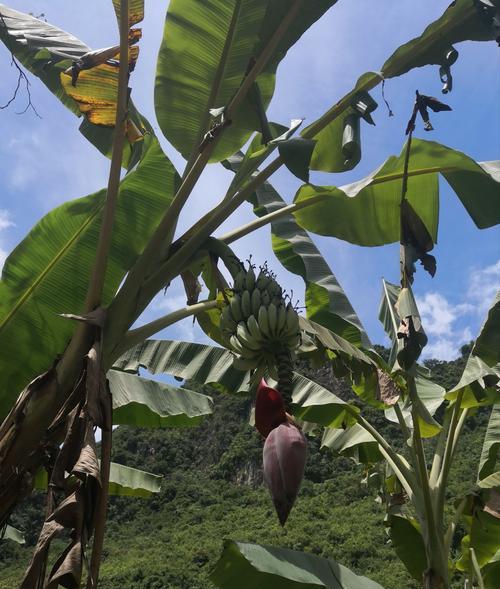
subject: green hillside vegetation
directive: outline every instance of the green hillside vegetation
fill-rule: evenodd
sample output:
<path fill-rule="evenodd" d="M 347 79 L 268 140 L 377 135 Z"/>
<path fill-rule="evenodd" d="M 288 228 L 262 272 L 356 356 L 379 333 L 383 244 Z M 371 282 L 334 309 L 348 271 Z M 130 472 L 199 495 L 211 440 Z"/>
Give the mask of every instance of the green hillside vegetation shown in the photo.
<path fill-rule="evenodd" d="M 145 589 L 206 589 L 212 586 L 208 580 L 208 574 L 220 554 L 224 538 L 282 546 L 331 557 L 380 583 L 387 589 L 417 588 L 393 552 L 382 524 L 384 512 L 371 491 L 361 483 L 364 469 L 349 459 L 336 457 L 328 450 L 319 450 L 319 438 L 309 438 L 309 454 L 305 480 L 295 507 L 284 529 L 280 527 L 267 491 L 262 484 L 261 461 L 262 441 L 259 435 L 248 423 L 251 399 L 221 395 L 213 390 L 205 389 L 215 400 L 215 413 L 199 427 L 186 430 L 140 430 L 121 426 L 114 433 L 113 461 L 164 475 L 161 492 L 149 500 L 116 498 L 111 501 L 100 587 L 104 589 L 128 588 Z M 43 494 L 38 494 L 20 505 L 11 523 L 25 531 L 27 546 L 21 547 L 4 541 L 0 548 L 0 589 L 11 589 L 17 585 L 28 561 L 43 518 Z M 450 497 L 471 489 L 474 480 L 487 416 L 485 412 L 471 417 L 461 439 L 449 489 Z M 458 381 L 465 361 L 461 358 L 453 362 L 428 361 L 437 381 L 449 387 Z M 347 384 L 334 380 L 333 388 L 339 396 L 352 398 Z M 332 386 L 332 379 L 327 368 L 313 373 L 316 380 Z M 394 441 L 400 430 L 385 422 L 384 433 Z M 382 414 L 372 411 L 366 415 L 379 426 L 383 421 Z"/>

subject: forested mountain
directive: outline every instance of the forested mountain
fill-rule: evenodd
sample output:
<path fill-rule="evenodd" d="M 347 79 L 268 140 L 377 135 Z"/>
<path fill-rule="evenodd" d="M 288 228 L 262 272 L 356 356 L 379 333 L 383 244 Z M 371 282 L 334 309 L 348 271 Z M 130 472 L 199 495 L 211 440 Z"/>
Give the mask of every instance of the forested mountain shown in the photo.
<path fill-rule="evenodd" d="M 121 427 L 114 432 L 113 461 L 164 475 L 161 492 L 149 499 L 113 498 L 111 502 L 100 588 L 105 589 L 127 588 L 148 589 L 207 589 L 212 586 L 208 580 L 208 574 L 221 551 L 224 538 L 283 546 L 333 557 L 342 563 L 382 584 L 386 589 L 417 588 L 393 552 L 383 525 L 384 512 L 372 492 L 362 483 L 363 469 L 348 459 L 334 456 L 331 451 L 319 448 L 319 438 L 309 438 L 309 454 L 304 484 L 284 530 L 280 527 L 270 498 L 262 483 L 261 459 L 262 441 L 258 433 L 248 425 L 251 398 L 221 395 L 213 390 L 204 389 L 215 399 L 215 412 L 197 428 L 178 430 L 150 430 Z M 17 511 L 11 523 L 25 531 L 27 545 L 23 548 L 6 541 L 0 544 L 0 589 L 11 589 L 16 587 L 29 558 L 43 518 L 43 494 L 37 494 L 24 502 Z M 472 488 L 488 412 L 483 412 L 471 417 L 460 442 L 461 446 L 453 469 L 450 493 L 454 495 Z M 448 388 L 457 382 L 464 366 L 464 358 L 451 362 L 428 361 L 435 379 Z M 353 399 L 347 384 L 333 378 L 328 368 L 310 373 L 311 377 L 332 389 L 340 397 Z M 386 422 L 385 433 L 397 445 L 399 430 Z M 372 410 L 366 415 L 379 426 L 383 421 L 383 415 Z"/>

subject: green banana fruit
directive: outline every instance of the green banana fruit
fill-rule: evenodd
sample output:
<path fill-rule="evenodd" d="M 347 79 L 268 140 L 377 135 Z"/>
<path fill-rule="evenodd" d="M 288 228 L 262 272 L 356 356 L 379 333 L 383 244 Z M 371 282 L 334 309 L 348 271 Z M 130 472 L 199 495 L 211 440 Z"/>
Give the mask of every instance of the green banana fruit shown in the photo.
<path fill-rule="evenodd" d="M 252 309 L 250 292 L 248 290 L 244 290 L 241 297 L 241 308 L 243 319 L 245 319 L 249 317 L 252 313 Z"/>

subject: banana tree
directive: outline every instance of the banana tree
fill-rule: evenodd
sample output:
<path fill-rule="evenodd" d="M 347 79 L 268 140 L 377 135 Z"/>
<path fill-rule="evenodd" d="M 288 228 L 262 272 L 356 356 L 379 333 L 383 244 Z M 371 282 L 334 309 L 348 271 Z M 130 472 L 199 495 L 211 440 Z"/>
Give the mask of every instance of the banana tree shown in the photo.
<path fill-rule="evenodd" d="M 180 426 L 193 424 L 212 410 L 209 398 L 149 381 L 129 372 L 142 364 L 154 372 L 163 361 L 171 373 L 232 390 L 254 388 L 260 377 L 274 378 L 291 420 L 331 428 L 361 428 L 391 469 L 383 488 L 402 489 L 415 510 L 417 520 L 398 518 L 422 539 L 425 569 L 418 572 L 425 587 L 449 587 L 448 558 L 450 534 L 443 538 L 443 506 L 447 475 L 459 430 L 472 403 L 494 403 L 491 384 L 497 377 L 490 340 L 496 326 L 487 323 L 462 384 L 448 395 L 449 409 L 442 428 L 432 416 L 441 393 L 418 374 L 416 363 L 424 338 L 406 275 L 414 260 L 424 258 L 436 240 L 439 197 L 438 173 L 446 178 L 480 229 L 500 223 L 498 162 L 477 163 L 453 149 L 427 142 L 410 141 L 403 157 L 390 159 L 365 180 L 340 188 L 309 185 L 309 170 L 344 172 L 360 162 L 360 130 L 377 106 L 369 91 L 386 80 L 427 64 L 439 65 L 446 91 L 451 90 L 451 68 L 458 55 L 453 45 L 466 40 L 487 41 L 498 37 L 498 2 L 457 0 L 418 37 L 398 48 L 377 73 L 368 72 L 322 116 L 296 136 L 298 120 L 288 128 L 267 121 L 266 110 L 272 97 L 278 64 L 306 30 L 336 4 L 336 0 L 309 3 L 302 0 L 170 0 L 157 66 L 154 107 L 162 133 L 187 161 L 180 175 L 162 150 L 152 127 L 132 103 L 129 85 L 138 55 L 144 0 L 113 0 L 119 27 L 120 44 L 94 50 L 68 32 L 0 4 L 0 36 L 16 64 L 37 76 L 66 107 L 83 120 L 79 131 L 111 161 L 107 189 L 63 205 L 45 216 L 6 260 L 0 285 L 0 337 L 9 344 L 0 357 L 0 526 L 4 527 L 19 498 L 28 495 L 46 470 L 48 516 L 22 587 L 43 586 L 50 540 L 67 528 L 73 539 L 49 572 L 49 586 L 80 586 L 86 545 L 94 536 L 87 587 L 97 587 L 108 492 L 145 493 L 157 488 L 147 474 L 122 473 L 110 463 L 113 424 Z M 401 241 L 405 273 L 401 291 L 388 285 L 384 314 L 396 321 L 394 363 L 386 364 L 374 351 L 353 307 L 309 236 L 307 229 L 367 246 Z M 408 460 L 397 453 L 354 405 L 344 402 L 292 370 L 296 356 L 331 363 L 338 374 L 348 374 L 361 398 L 383 410 L 391 406 L 411 444 Z M 300 318 L 268 268 L 246 268 L 231 251 L 230 243 L 270 223 L 276 257 L 287 269 L 305 279 L 307 318 Z M 218 204 L 180 236 L 176 223 L 208 163 L 221 162 L 236 175 Z M 148 338 L 189 315 L 195 317 L 208 335 L 223 347 L 206 349 L 173 342 L 152 343 Z M 179 275 L 185 282 L 188 305 L 139 328 L 133 325 L 155 296 Z M 469 551 L 456 565 L 470 575 L 494 576 L 495 555 L 478 549 L 477 501 L 460 510 L 470 518 Z M 306 183 L 288 206 L 266 180 L 283 165 Z M 255 221 L 216 238 L 213 233 L 247 200 L 254 205 Z M 433 468 L 428 474 L 421 437 L 441 432 Z M 489 469 L 496 451 L 493 424 L 485 452 Z M 242 545 L 224 557 L 242 559 L 251 549 Z M 198 281 L 204 281 L 210 296 L 198 302 Z M 99 461 L 94 435 L 96 426 L 103 430 Z M 228 576 L 214 574 L 214 581 L 224 587 Z M 405 207 L 396 194 L 403 180 Z M 325 211 L 338 221 L 324 225 Z M 337 587 L 320 574 L 323 586 Z M 425 199 L 416 198 L 422 188 L 430 195 Z M 258 169 L 277 150 L 277 158 Z M 245 154 L 238 151 L 253 137 Z M 472 197 L 480 184 L 481 199 Z"/>

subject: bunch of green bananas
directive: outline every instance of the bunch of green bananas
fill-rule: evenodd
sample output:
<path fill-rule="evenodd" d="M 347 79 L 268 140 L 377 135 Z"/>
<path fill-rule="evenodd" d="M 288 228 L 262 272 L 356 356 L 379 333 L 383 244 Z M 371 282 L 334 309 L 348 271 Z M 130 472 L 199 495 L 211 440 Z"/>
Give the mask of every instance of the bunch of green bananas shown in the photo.
<path fill-rule="evenodd" d="M 286 303 L 283 297 L 283 291 L 271 274 L 264 267 L 256 277 L 253 267 L 247 270 L 243 268 L 239 271 L 234 280 L 233 295 L 222 311 L 220 327 L 227 344 L 240 358 L 239 364 L 242 368 L 251 369 L 267 363 L 273 362 L 277 352 L 284 349 L 292 351 L 299 346 L 301 340 L 298 315 L 291 303 Z"/>

